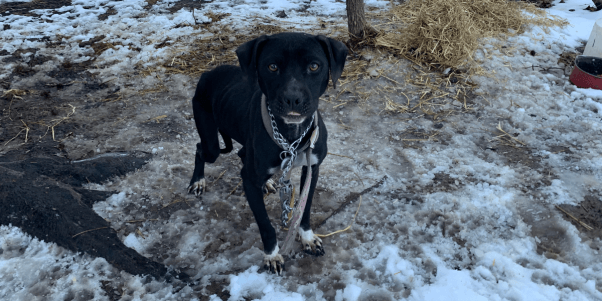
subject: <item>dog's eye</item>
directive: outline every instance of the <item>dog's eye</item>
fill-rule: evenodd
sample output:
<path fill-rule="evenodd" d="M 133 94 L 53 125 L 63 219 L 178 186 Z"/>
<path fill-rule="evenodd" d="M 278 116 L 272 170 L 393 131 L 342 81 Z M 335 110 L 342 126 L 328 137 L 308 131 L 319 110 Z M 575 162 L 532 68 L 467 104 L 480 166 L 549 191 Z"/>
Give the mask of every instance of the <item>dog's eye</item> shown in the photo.
<path fill-rule="evenodd" d="M 319 67 L 319 65 L 315 63 L 311 63 L 309 66 L 310 71 L 317 71 Z"/>
<path fill-rule="evenodd" d="M 279 71 L 278 70 L 278 66 L 275 64 L 270 64 L 268 67 L 269 70 L 273 72 Z"/>

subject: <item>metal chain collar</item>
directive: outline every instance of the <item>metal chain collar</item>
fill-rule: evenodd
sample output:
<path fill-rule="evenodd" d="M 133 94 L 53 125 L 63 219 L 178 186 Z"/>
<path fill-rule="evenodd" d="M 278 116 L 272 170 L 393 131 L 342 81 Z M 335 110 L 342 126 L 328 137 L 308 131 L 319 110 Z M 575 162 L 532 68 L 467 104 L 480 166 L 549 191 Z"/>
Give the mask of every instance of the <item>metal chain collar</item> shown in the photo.
<path fill-rule="evenodd" d="M 302 140 L 307 134 L 312 127 L 315 117 L 312 113 L 311 121 L 308 127 L 297 140 L 292 143 L 290 143 L 280 134 L 274 117 L 268 105 L 267 110 L 270 117 L 271 124 L 273 131 L 273 139 L 285 150 L 280 153 L 282 175 L 279 180 L 280 187 L 279 191 L 281 202 L 282 213 L 281 217 L 282 223 L 286 228 L 288 221 L 288 214 L 294 209 L 290 205 L 293 189 L 290 179 L 289 173 L 297 156 L 297 150 Z"/>

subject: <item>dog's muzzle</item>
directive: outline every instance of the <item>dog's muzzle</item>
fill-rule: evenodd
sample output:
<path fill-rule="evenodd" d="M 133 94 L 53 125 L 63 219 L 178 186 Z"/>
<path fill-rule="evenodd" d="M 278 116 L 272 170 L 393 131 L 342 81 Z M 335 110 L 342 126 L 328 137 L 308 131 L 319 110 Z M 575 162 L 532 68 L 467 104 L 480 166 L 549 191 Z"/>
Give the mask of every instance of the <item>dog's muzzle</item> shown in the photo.
<path fill-rule="evenodd" d="M 306 118 L 305 116 L 301 116 L 301 114 L 297 112 L 293 111 L 291 111 L 286 115 L 282 117 L 285 123 L 288 124 L 301 124 Z"/>

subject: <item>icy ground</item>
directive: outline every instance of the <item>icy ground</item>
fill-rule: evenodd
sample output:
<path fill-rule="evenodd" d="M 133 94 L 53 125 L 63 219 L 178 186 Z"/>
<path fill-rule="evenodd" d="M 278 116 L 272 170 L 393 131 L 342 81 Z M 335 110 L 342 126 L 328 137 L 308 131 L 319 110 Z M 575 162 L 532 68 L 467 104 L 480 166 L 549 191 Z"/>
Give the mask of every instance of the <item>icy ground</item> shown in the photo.
<path fill-rule="evenodd" d="M 411 84 L 426 75 L 407 62 L 375 52 L 364 55 L 373 61 L 360 82 L 348 81 L 336 90 L 328 89 L 320 108 L 329 132 L 329 153 L 322 167 L 311 219 L 315 227 L 348 199 L 353 202 L 315 231 L 322 234 L 344 228 L 352 222 L 360 198 L 349 197 L 373 186 L 372 191 L 362 194 L 358 216 L 350 230 L 324 239 L 326 255 L 317 259 L 300 254 L 288 260 L 284 277 L 263 273 L 260 267 L 263 256 L 259 234 L 239 184 L 240 163 L 235 150 L 205 168 L 210 186 L 201 200 L 185 193 L 192 172 L 197 136 L 189 103 L 197 78 L 181 74 L 168 75 L 159 68 L 143 75 L 142 70 L 170 60 L 205 29 L 191 26 L 195 21 L 188 8 L 169 10 L 180 3 L 173 1 L 71 1 L 59 7 L 35 10 L 30 15 L 1 11 L 0 22 L 11 27 L 0 32 L 0 80 L 4 89 L 43 90 L 45 85 L 57 88 L 49 94 L 64 101 L 53 114 L 61 116 L 67 103 L 77 108 L 68 121 L 56 127 L 57 138 L 72 160 L 109 152 L 143 150 L 155 155 L 142 169 L 100 185 L 92 184 L 87 188 L 116 192 L 93 209 L 111 223 L 126 245 L 156 261 L 199 279 L 198 284 L 169 283 L 121 272 L 102 259 L 72 252 L 33 237 L 10 225 L 0 226 L 0 300 L 402 300 L 602 300 L 601 223 L 593 224 L 591 232 L 571 221 L 555 206 L 578 206 L 586 200 L 599 211 L 602 194 L 602 92 L 575 88 L 557 59 L 565 51 L 573 52 L 587 39 L 594 20 L 602 15 L 581 10 L 590 2 L 579 0 L 556 1 L 550 12 L 568 19 L 573 26 L 548 32 L 532 27 L 521 36 L 493 42 L 477 53 L 486 72 L 470 79 L 477 85 L 465 103 L 441 100 L 436 117 L 419 111 L 395 113 L 385 110 L 385 98 L 403 106 L 409 97 L 413 105 L 427 88 Z M 197 21 L 207 21 L 206 12 L 232 13 L 218 22 L 244 33 L 250 22 L 260 22 L 315 33 L 338 34 L 333 30 L 318 26 L 324 22 L 344 26 L 344 2 L 320 0 L 307 4 L 300 1 L 238 1 L 191 2 Z M 0 154 L 23 147 L 23 134 L 9 143 L 20 125 L 3 128 Z M 68 83 L 57 77 L 67 61 L 72 66 L 83 66 L 90 74 Z M 98 54 L 86 42 L 98 38 L 115 46 Z M 279 215 L 277 199 L 271 195 L 266 204 L 275 224 Z M 29 101 L 46 101 L 38 94 L 11 101 L 12 110 Z M 372 11 L 387 10 L 388 1 L 365 1 Z M 33 142 L 51 139 L 32 126 Z M 154 93 L 138 93 L 161 84 L 167 90 Z M 456 96 L 458 87 L 452 85 L 441 88 Z M 283 9 L 288 17 L 282 19 L 274 17 Z M 86 86 L 93 77 L 96 88 Z M 7 109 L 1 99 L 7 125 Z"/>

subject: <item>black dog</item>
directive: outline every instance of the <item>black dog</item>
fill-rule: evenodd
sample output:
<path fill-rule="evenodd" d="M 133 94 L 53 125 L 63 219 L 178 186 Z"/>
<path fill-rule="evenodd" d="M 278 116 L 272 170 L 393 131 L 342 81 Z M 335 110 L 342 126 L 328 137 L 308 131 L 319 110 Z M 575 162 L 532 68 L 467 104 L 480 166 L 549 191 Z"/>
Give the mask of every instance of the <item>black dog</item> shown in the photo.
<path fill-rule="evenodd" d="M 232 138 L 243 146 L 238 154 L 244 165 L 241 172 L 244 191 L 259 228 L 264 247 L 266 268 L 280 275 L 284 267 L 284 261 L 279 251 L 275 230 L 270 221 L 263 200 L 263 190 L 273 174 L 281 168 L 283 150 L 268 132 L 273 130 L 271 123 L 275 122 L 277 129 L 289 144 L 303 136 L 306 129 L 317 128 L 319 136 L 311 155 L 312 174 L 309 193 L 301 221 L 299 232 L 305 251 L 316 256 L 324 255 L 321 241 L 310 228 L 310 210 L 314 191 L 318 179 L 319 167 L 327 153 L 327 133 L 326 128 L 317 110 L 320 97 L 327 88 L 330 74 L 334 86 L 342 73 L 348 50 L 343 43 L 320 35 L 316 36 L 300 33 L 282 33 L 269 36 L 265 35 L 241 45 L 236 51 L 241 67 L 225 65 L 203 74 L 199 81 L 192 101 L 195 121 L 201 141 L 197 146 L 194 171 L 188 191 L 199 195 L 205 190 L 204 164 L 215 162 L 220 153 L 226 153 L 232 151 Z M 304 166 L 301 181 L 303 186 L 308 163 L 306 157 L 300 154 L 292 166 Z M 219 150 L 218 131 L 223 138 L 226 148 Z M 305 135 L 299 145 L 306 144 L 311 135 Z"/>

